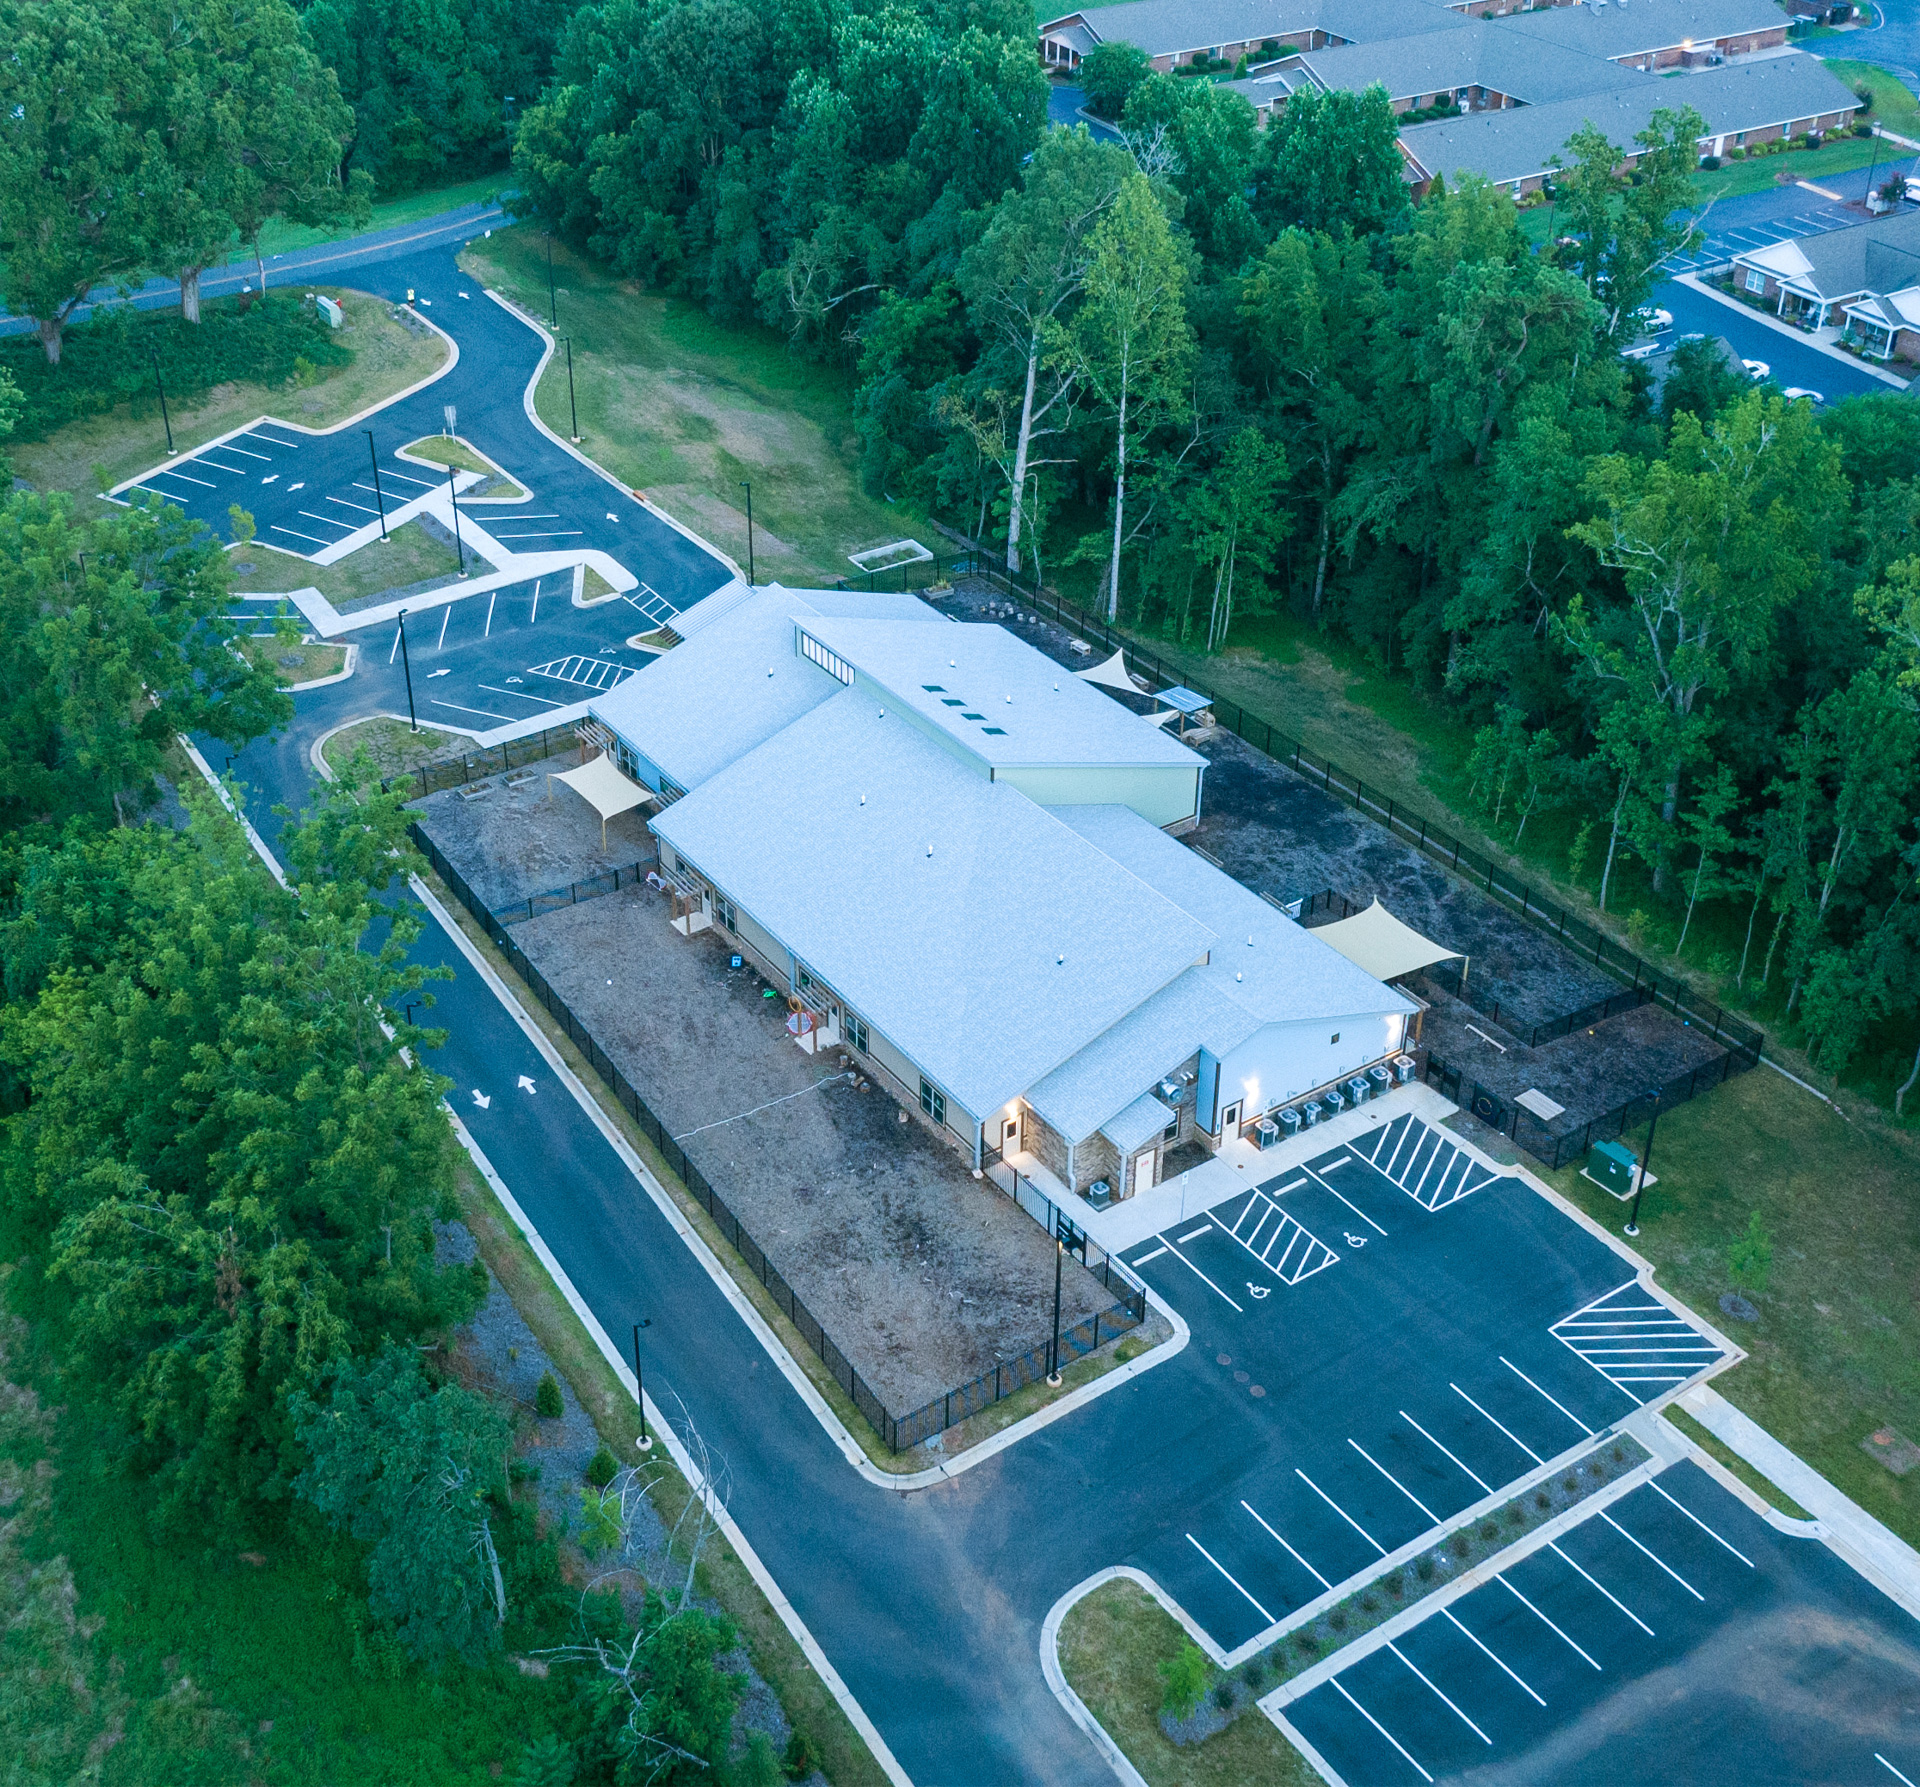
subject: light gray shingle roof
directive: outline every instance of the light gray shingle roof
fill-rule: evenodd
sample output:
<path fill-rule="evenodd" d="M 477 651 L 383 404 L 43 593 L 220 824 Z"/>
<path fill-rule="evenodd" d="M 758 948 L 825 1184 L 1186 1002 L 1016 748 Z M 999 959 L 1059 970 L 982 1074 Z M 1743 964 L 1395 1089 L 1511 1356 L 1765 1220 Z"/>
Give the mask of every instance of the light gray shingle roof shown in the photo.
<path fill-rule="evenodd" d="M 1720 39 L 1784 28 L 1788 20 L 1771 0 L 1625 0 L 1612 4 L 1559 6 L 1509 14 L 1491 22 L 1491 28 L 1547 45 L 1609 59 L 1676 48 L 1684 44 L 1705 48 Z"/>
<path fill-rule="evenodd" d="M 1123 1157 L 1163 1133 L 1175 1119 L 1176 1113 L 1151 1093 L 1141 1095 L 1101 1127 L 1102 1132 Z"/>
<path fill-rule="evenodd" d="M 1458 31 L 1328 48 L 1305 55 L 1303 61 L 1317 82 L 1326 87 L 1360 91 L 1377 82 L 1397 101 L 1478 86 L 1517 98 L 1529 104 L 1545 104 L 1582 94 L 1602 92 L 1652 78 L 1608 61 L 1570 51 L 1549 51 L 1479 20 L 1461 19 Z"/>

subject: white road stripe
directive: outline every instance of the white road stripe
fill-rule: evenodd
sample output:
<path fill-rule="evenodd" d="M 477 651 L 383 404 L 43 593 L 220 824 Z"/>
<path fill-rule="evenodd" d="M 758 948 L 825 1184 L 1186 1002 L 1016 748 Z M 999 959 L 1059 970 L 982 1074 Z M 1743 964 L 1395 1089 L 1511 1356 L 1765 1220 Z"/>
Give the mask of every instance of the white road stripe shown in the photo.
<path fill-rule="evenodd" d="M 1350 1436 L 1347 1443 L 1431 1521 L 1437 1526 L 1441 1519 L 1359 1445 Z"/>
<path fill-rule="evenodd" d="M 362 505 L 329 494 L 323 499 L 353 508 L 358 512 L 366 514 L 378 514 L 379 510 Z"/>
<path fill-rule="evenodd" d="M 1541 1696 L 1502 1659 L 1456 1617 L 1450 1608 L 1442 1608 L 1443 1614 L 1457 1629 L 1540 1706 L 1544 1708 L 1547 1704 Z"/>
<path fill-rule="evenodd" d="M 1591 1438 L 1596 1431 L 1588 1426 L 1549 1393 L 1503 1356 L 1499 1360 L 1577 1426 Z"/>
<path fill-rule="evenodd" d="M 153 475 L 171 477 L 194 484 L 207 489 L 218 489 L 216 485 L 208 481 L 192 477 L 179 471 L 168 468 L 162 468 Z"/>
<path fill-rule="evenodd" d="M 1491 1493 L 1493 1488 L 1457 1456 L 1416 1421 L 1405 1411 L 1401 1409 L 1400 1414 L 1418 1432 L 1446 1456 L 1485 1491 Z"/>
<path fill-rule="evenodd" d="M 1611 1602 L 1624 1614 L 1650 1636 L 1656 1636 L 1653 1628 L 1628 1608 L 1589 1572 L 1563 1550 L 1557 1541 L 1549 1541 L 1549 1548 Z"/>
<path fill-rule="evenodd" d="M 240 448 L 231 442 L 222 443 L 221 450 L 232 452 L 264 462 L 271 462 L 270 456 L 258 454 L 247 449 Z"/>
<path fill-rule="evenodd" d="M 442 486 L 440 480 L 424 480 L 417 478 L 388 469 L 385 473 L 386 478 L 414 483 L 430 490 L 439 490 Z"/>
<path fill-rule="evenodd" d="M 1881 1754 L 1876 1751 L 1875 1759 L 1906 1787 L 1917 1787 L 1915 1783 L 1905 1774 L 1897 1768 Z"/>
<path fill-rule="evenodd" d="M 1502 1574 L 1495 1579 L 1561 1638 L 1598 1672 L 1603 1667 L 1561 1628 L 1537 1607 Z"/>
<path fill-rule="evenodd" d="M 1432 1783 L 1434 1778 L 1377 1719 L 1360 1704 L 1345 1687 L 1337 1675 L 1331 1678 L 1331 1684 L 1394 1748 L 1427 1782 Z"/>
<path fill-rule="evenodd" d="M 270 524 L 270 531 L 277 531 L 287 534 L 291 537 L 300 538 L 316 545 L 324 547 L 332 545 L 335 541 L 320 539 L 277 524 Z"/>
<path fill-rule="evenodd" d="M 482 684 L 476 686 L 485 692 L 497 693 L 510 698 L 531 700 L 546 705 L 560 707 L 568 704 L 535 695 L 524 691 L 502 688 Z"/>
<path fill-rule="evenodd" d="M 1169 1251 L 1166 1247 L 1162 1246 L 1133 1261 L 1132 1265 L 1137 1268 L 1163 1256 Z"/>
<path fill-rule="evenodd" d="M 1388 1231 L 1334 1188 L 1323 1181 L 1309 1167 L 1308 1171 L 1327 1192 L 1335 1197 L 1383 1237 L 1388 1235 Z"/>
<path fill-rule="evenodd" d="M 1486 1744 L 1491 1748 L 1492 1740 L 1472 1719 L 1399 1649 L 1396 1642 L 1389 1640 L 1386 1647 L 1416 1676 Z"/>
<path fill-rule="evenodd" d="M 1647 1486 L 1653 1489 L 1686 1517 L 1749 1568 L 1755 1567 L 1752 1561 L 1671 1495 L 1655 1480 L 1650 1479 Z"/>
<path fill-rule="evenodd" d="M 510 722 L 517 716 L 502 716 L 487 710 L 480 710 L 433 698 L 429 704 L 460 712 L 477 714 L 503 722 Z"/>
<path fill-rule="evenodd" d="M 1195 1539 L 1192 1534 L 1187 1533 L 1188 1541 L 1261 1615 L 1269 1624 L 1274 1623 L 1274 1616 Z"/>
<path fill-rule="evenodd" d="M 1611 1526 L 1699 1601 L 1704 1604 L 1705 1597 L 1660 1558 L 1648 1547 L 1618 1523 L 1609 1512 L 1603 1509 L 1600 1516 Z"/>
<path fill-rule="evenodd" d="M 1243 1499 L 1240 1504 L 1268 1533 L 1278 1543 L 1325 1588 L 1331 1589 L 1332 1583 L 1317 1571 L 1290 1543 Z"/>
<path fill-rule="evenodd" d="M 1386 1550 L 1316 1484 L 1303 1471 L 1296 1467 L 1296 1474 L 1325 1502 L 1383 1557 L 1387 1555 Z"/>
<path fill-rule="evenodd" d="M 1455 1384 L 1450 1383 L 1450 1387 L 1480 1414 L 1492 1424 L 1538 1464 L 1542 1464 L 1546 1461 L 1535 1451 L 1476 1402 Z"/>
<path fill-rule="evenodd" d="M 1227 1302 L 1238 1313 L 1244 1313 L 1243 1307 L 1238 1303 L 1180 1253 L 1178 1248 L 1169 1243 L 1167 1249 L 1170 1253 Z"/>
<path fill-rule="evenodd" d="M 282 441 L 276 438 L 263 434 L 256 430 L 245 430 L 246 438 L 254 438 L 283 449 L 292 450 L 298 450 L 300 443 L 289 441 Z"/>
<path fill-rule="evenodd" d="M 1210 1232 L 1211 1225 L 1204 1224 L 1175 1239 L 1182 1245 L 1188 1244 Z"/>
<path fill-rule="evenodd" d="M 299 510 L 301 516 L 329 525 L 340 527 L 350 532 L 354 531 L 358 524 L 349 523 L 337 518 L 309 511 Z"/>

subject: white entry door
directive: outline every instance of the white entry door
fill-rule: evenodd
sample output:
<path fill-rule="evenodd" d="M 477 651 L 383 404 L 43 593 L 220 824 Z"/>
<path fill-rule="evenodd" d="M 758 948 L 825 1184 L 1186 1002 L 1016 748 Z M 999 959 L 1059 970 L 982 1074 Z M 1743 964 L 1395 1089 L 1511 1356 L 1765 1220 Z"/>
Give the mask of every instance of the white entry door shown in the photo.
<path fill-rule="evenodd" d="M 1003 1157 L 1012 1155 L 1020 1151 L 1020 1124 L 1018 1114 L 1003 1119 L 1001 1149 Z"/>
<path fill-rule="evenodd" d="M 1155 1182 L 1155 1150 L 1149 1149 L 1142 1152 L 1135 1157 L 1132 1170 L 1132 1192 L 1136 1194 L 1151 1187 Z"/>

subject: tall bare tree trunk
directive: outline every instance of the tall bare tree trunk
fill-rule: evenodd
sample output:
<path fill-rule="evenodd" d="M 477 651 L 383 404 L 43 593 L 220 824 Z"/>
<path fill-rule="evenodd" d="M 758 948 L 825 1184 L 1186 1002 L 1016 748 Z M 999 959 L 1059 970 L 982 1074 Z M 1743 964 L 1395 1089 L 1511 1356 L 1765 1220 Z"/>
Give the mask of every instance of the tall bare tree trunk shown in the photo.
<path fill-rule="evenodd" d="M 1037 329 L 1030 335 L 1022 409 L 1011 482 L 1006 558 L 1007 570 L 1017 575 L 1020 567 L 1020 543 L 1025 491 L 1026 471 L 1030 448 L 1033 408 L 1040 352 L 1040 335 Z"/>
<path fill-rule="evenodd" d="M 1920 1050 L 1917 1049 L 1913 1068 L 1907 1079 L 1896 1091 L 1894 1109 L 1897 1118 L 1903 1115 L 1902 1107 L 1905 1097 L 1920 1079 Z"/>
<path fill-rule="evenodd" d="M 63 343 L 63 325 L 59 318 L 36 319 L 36 329 L 49 365 L 60 365 Z"/>
<path fill-rule="evenodd" d="M 1117 621 L 1126 483 L 1126 468 L 1128 393 L 1126 378 L 1123 373 L 1118 411 L 1117 447 L 1117 477 L 1115 499 L 1115 515 L 1111 569 L 1108 596 L 1107 618 L 1110 624 Z"/>
<path fill-rule="evenodd" d="M 181 269 L 178 275 L 180 293 L 181 315 L 186 322 L 197 325 L 202 321 L 200 291 L 201 267 Z"/>

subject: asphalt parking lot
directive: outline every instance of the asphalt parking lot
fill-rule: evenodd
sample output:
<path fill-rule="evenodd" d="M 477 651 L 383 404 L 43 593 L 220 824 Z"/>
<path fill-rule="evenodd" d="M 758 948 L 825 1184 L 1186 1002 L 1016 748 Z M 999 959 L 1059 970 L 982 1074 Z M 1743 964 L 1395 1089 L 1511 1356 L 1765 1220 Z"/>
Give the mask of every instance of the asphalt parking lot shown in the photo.
<path fill-rule="evenodd" d="M 1279 1706 L 1281 1722 L 1316 1754 L 1328 1777 L 1363 1787 L 1469 1780 L 1489 1786 L 1550 1781 L 1572 1787 L 1796 1781 L 1886 1786 L 1920 1776 L 1920 1627 L 1818 1541 L 1776 1531 L 1693 1464 L 1677 1464 L 1615 1499 L 1603 1493 L 1579 1522 L 1394 1638 Z"/>
<path fill-rule="evenodd" d="M 1443 1132 L 1405 1115 L 1128 1249 L 1125 1261 L 1190 1322 L 1196 1350 L 1212 1357 L 1257 1408 L 1266 1445 L 1221 1460 L 1221 1491 L 1196 1503 L 1127 1561 L 1147 1571 L 1228 1651 L 1251 1640 L 1303 1605 L 1611 1428 L 1635 1409 L 1722 1362 L 1721 1345 L 1640 1287 L 1631 1262 L 1516 1178 L 1495 1175 Z"/>

